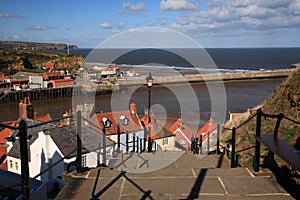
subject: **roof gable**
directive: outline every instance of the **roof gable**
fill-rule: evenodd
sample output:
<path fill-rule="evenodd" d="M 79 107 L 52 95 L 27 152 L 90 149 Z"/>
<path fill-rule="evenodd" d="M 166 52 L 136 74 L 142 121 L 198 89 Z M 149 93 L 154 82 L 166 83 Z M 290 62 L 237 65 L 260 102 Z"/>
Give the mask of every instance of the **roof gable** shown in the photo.
<path fill-rule="evenodd" d="M 177 131 L 181 133 L 180 134 L 184 135 L 187 139 L 188 137 L 188 141 L 190 141 L 193 136 L 193 133 L 192 132 L 186 124 L 182 122 L 182 119 L 178 119 L 169 129 L 172 133 L 176 133 Z M 178 131 L 179 130 L 181 131 Z"/>
<path fill-rule="evenodd" d="M 203 140 L 205 140 L 207 136 L 207 134 L 212 132 L 213 131 L 217 128 L 217 124 L 212 121 L 213 120 L 208 120 L 206 124 L 199 130 L 197 136 L 198 134 L 198 138 L 200 138 L 201 134 L 204 133 L 205 133 Z"/>

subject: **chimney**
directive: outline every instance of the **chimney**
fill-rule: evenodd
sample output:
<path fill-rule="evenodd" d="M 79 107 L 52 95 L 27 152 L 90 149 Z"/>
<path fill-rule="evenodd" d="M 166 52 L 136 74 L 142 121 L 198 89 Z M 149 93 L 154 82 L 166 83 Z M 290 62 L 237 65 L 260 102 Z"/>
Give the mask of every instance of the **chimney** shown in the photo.
<path fill-rule="evenodd" d="M 27 97 L 25 97 L 23 101 L 22 99 L 19 104 L 19 120 L 25 118 L 33 119 L 34 117 L 34 111 L 32 103 L 31 103 L 29 98 Z"/>
<path fill-rule="evenodd" d="M 133 115 L 137 114 L 137 107 L 135 102 L 131 102 L 130 105 L 129 109 L 130 109 L 131 114 Z"/>
<path fill-rule="evenodd" d="M 178 128 L 181 129 L 183 124 L 182 119 L 177 120 L 179 121 L 178 124 Z"/>
<path fill-rule="evenodd" d="M 65 125 L 66 126 L 71 125 L 71 118 L 66 118 L 61 121 L 61 125 Z M 71 115 L 72 111 L 70 110 L 66 110 L 66 111 L 63 115 L 63 117 L 66 117 Z"/>

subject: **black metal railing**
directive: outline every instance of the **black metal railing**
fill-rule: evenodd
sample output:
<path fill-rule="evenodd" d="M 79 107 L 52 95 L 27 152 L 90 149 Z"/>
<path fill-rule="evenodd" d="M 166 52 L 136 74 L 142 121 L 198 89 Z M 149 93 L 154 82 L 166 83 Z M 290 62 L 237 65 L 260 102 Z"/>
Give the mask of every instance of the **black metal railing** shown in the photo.
<path fill-rule="evenodd" d="M 21 120 L 18 126 L 11 126 L 7 124 L 0 123 L 0 127 L 6 128 L 19 131 L 19 132 L 16 136 L 12 136 L 8 139 L 15 141 L 17 136 L 19 137 L 20 145 L 21 169 L 21 184 L 13 185 L 5 187 L 1 187 L 0 190 L 6 189 L 14 187 L 21 186 L 22 194 L 22 199 L 30 199 L 30 182 L 36 179 L 54 167 L 61 162 L 66 158 L 75 152 L 77 152 L 75 161 L 68 163 L 67 170 L 73 165 L 76 167 L 77 173 L 81 173 L 83 171 L 82 164 L 82 154 L 81 127 L 84 121 L 88 123 L 90 128 L 92 127 L 96 132 L 103 135 L 102 148 L 103 146 L 103 157 L 102 164 L 107 165 L 106 154 L 106 132 L 109 128 L 101 128 L 92 122 L 81 115 L 81 111 L 77 111 L 79 112 L 62 117 L 50 120 L 46 122 L 39 122 L 35 124 L 31 125 L 27 125 L 27 122 L 25 120 Z M 69 118 L 76 118 L 77 142 L 76 148 L 66 155 L 35 176 L 30 180 L 29 171 L 28 146 L 27 144 L 28 140 L 28 135 L 27 133 L 28 129 L 37 127 L 51 123 L 59 122 Z M 121 143 L 121 134 L 120 127 L 121 126 L 117 125 L 117 147 L 118 145 L 117 152 L 120 152 L 121 145 L 125 145 L 127 151 L 128 153 L 130 148 L 135 152 L 140 153 L 144 152 L 146 148 L 146 138 L 140 138 L 137 136 L 133 136 L 132 141 L 129 141 L 129 133 L 125 132 L 127 140 L 125 144 Z M 154 150 L 157 150 L 155 141 L 152 145 L 154 145 Z M 100 146 L 99 149 L 100 152 Z"/>
<path fill-rule="evenodd" d="M 239 165 L 238 162 L 239 153 L 253 149 L 255 149 L 254 154 L 253 165 L 254 171 L 258 171 L 259 169 L 260 147 L 260 142 L 256 139 L 255 140 L 255 144 L 253 145 L 240 150 L 236 150 L 236 136 L 237 130 L 249 123 L 250 121 L 256 117 L 256 123 L 255 138 L 261 135 L 262 117 L 269 118 L 273 118 L 277 119 L 273 132 L 274 136 L 278 136 L 279 127 L 282 120 L 283 119 L 285 119 L 294 123 L 300 125 L 300 122 L 285 116 L 282 113 L 278 114 L 268 114 L 264 113 L 261 109 L 258 109 L 256 113 L 251 116 L 245 121 L 239 125 L 235 127 L 229 128 L 223 127 L 223 130 L 231 131 L 231 150 L 228 145 L 226 147 L 220 144 L 219 145 L 221 149 L 222 147 L 224 153 L 228 156 L 230 155 L 231 164 L 231 168 L 237 167 Z M 273 156 L 275 155 L 270 155 Z"/>

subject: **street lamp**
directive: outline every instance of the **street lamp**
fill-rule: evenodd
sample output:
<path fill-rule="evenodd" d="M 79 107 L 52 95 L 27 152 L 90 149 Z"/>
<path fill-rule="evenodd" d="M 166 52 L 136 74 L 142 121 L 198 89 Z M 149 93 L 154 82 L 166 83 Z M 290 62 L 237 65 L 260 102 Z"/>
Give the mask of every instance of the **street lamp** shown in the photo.
<path fill-rule="evenodd" d="M 150 111 L 151 103 L 151 89 L 153 82 L 154 78 L 152 76 L 150 72 L 147 78 L 146 76 L 146 81 L 148 88 L 148 117 L 149 133 L 148 150 L 148 152 L 151 152 L 152 151 L 152 147 L 151 130 L 151 115 L 150 117 L 151 113 Z"/>

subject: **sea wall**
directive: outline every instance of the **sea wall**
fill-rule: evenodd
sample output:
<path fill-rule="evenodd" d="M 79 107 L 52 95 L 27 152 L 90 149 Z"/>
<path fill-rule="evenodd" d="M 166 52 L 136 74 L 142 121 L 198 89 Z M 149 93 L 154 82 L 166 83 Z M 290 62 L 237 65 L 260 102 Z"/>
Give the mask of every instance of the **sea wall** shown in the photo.
<path fill-rule="evenodd" d="M 186 82 L 193 83 L 197 82 L 218 81 L 227 81 L 242 80 L 263 79 L 267 79 L 282 78 L 286 77 L 290 74 L 293 69 L 280 69 L 276 70 L 253 71 L 245 71 L 229 73 L 210 74 L 202 75 L 198 74 L 194 74 L 178 76 L 173 76 L 155 77 L 154 75 L 154 83 L 157 84 L 163 84 L 186 83 Z M 145 84 L 145 77 L 141 76 L 137 77 L 126 77 L 118 80 L 119 85 L 138 85 Z"/>

